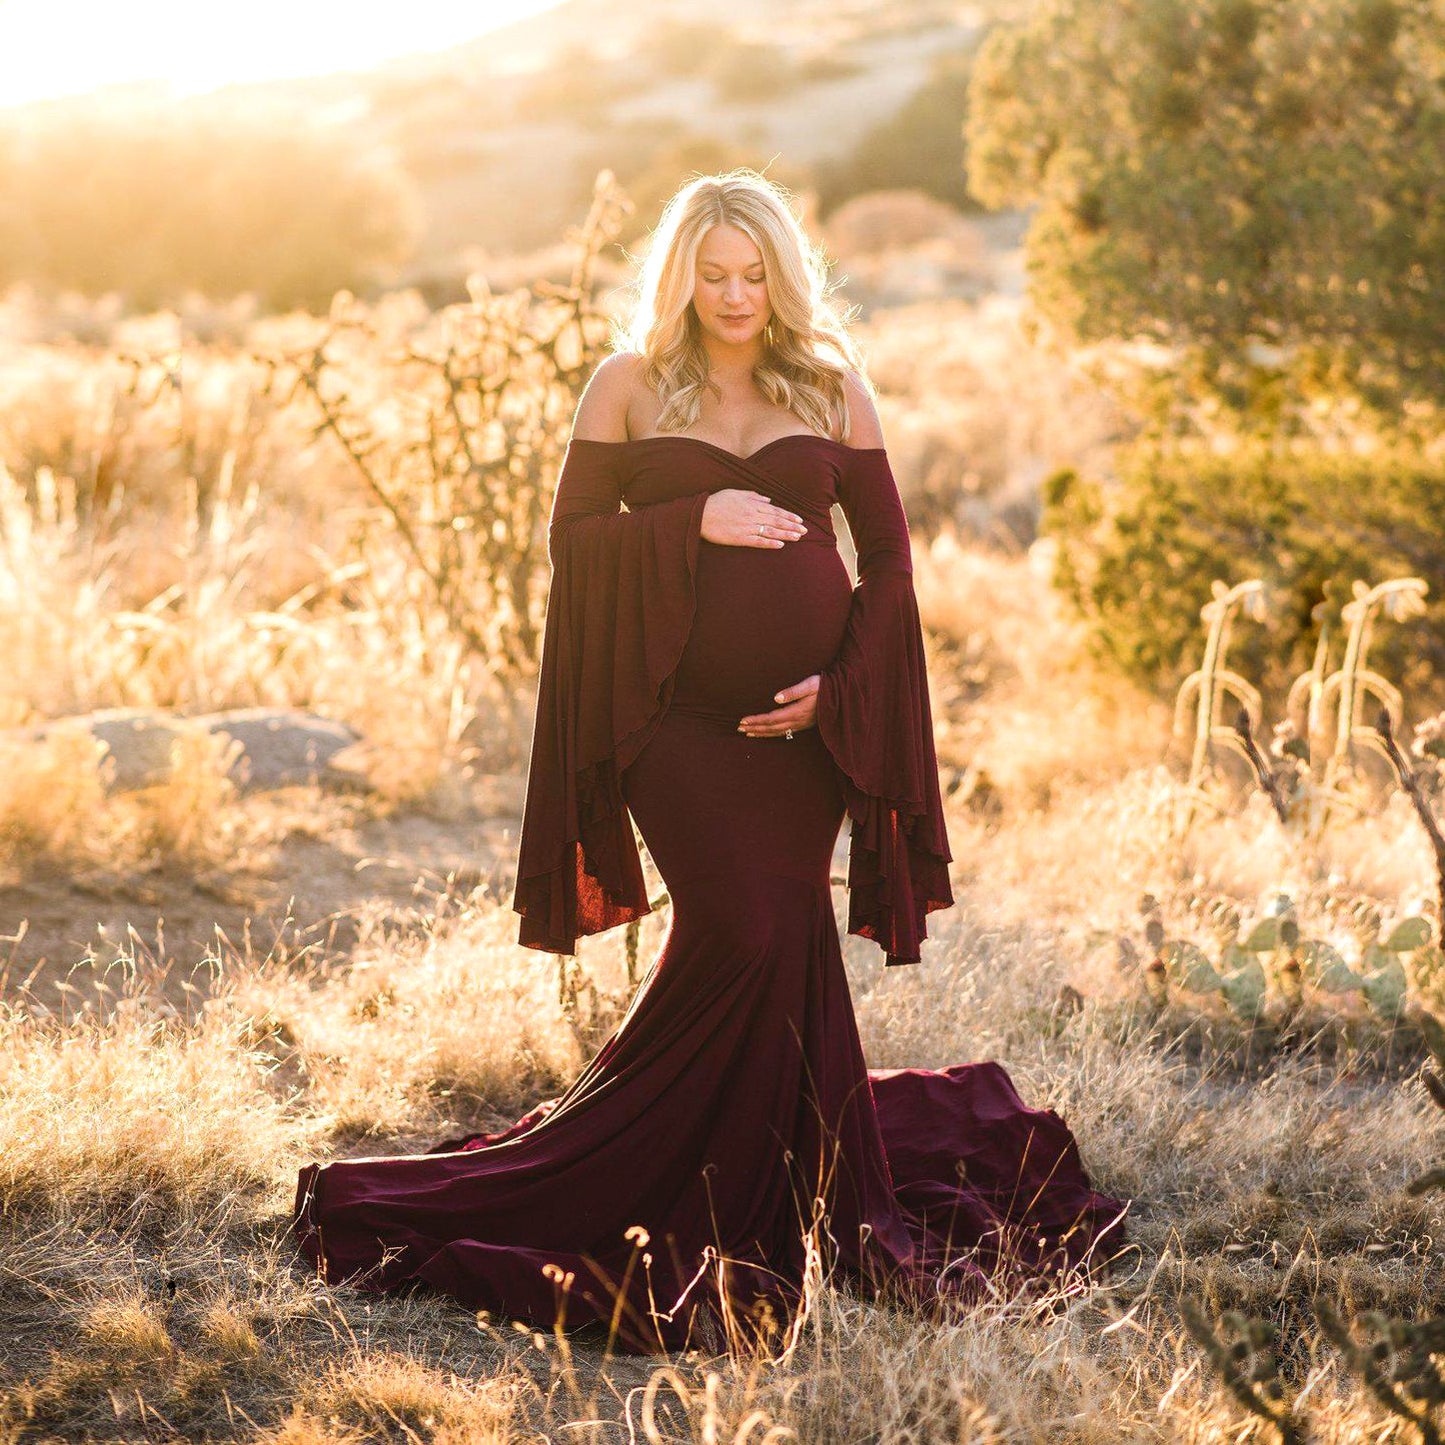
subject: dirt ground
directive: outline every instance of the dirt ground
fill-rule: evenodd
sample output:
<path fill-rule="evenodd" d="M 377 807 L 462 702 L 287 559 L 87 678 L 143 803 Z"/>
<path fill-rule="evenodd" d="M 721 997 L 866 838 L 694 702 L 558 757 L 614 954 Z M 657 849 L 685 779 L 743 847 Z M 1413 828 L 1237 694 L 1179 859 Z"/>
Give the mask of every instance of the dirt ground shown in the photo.
<path fill-rule="evenodd" d="M 458 817 L 436 817 L 413 811 L 388 811 L 367 798 L 335 796 L 300 788 L 253 796 L 244 805 L 261 841 L 231 868 L 132 871 L 35 869 L 20 879 L 0 879 L 0 997 L 26 988 L 44 999 L 74 966 L 130 955 L 162 969 L 175 984 L 206 968 L 207 957 L 264 956 L 280 947 L 293 957 L 302 949 L 340 960 L 346 958 L 369 923 L 405 927 L 426 918 L 445 895 L 464 896 L 485 885 L 504 897 L 510 893 L 520 813 L 521 779 L 500 776 L 482 781 Z"/>

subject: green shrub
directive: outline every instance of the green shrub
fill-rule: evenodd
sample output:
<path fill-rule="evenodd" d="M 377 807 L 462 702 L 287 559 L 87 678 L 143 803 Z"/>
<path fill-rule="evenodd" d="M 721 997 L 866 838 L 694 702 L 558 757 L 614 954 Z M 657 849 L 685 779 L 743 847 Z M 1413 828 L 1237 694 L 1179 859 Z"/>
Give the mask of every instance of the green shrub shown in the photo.
<path fill-rule="evenodd" d="M 1445 86 L 1445 29 L 1438 0 L 1157 0 L 1120 5 L 1113 0 L 1042 0 L 1020 8 L 1020 22 L 992 29 L 981 49 L 969 91 L 969 186 L 986 206 L 1032 208 L 1027 257 L 1032 301 L 1062 337 L 1079 344 L 1143 337 L 1191 353 L 1198 370 L 1185 412 L 1204 394 L 1255 416 L 1285 406 L 1310 424 L 1314 399 L 1345 390 L 1387 424 L 1412 401 L 1445 402 L 1445 290 L 1436 284 L 1445 210 Z"/>
<path fill-rule="evenodd" d="M 1258 440 L 1227 456 L 1145 441 L 1122 455 L 1119 480 L 1107 486 L 1067 470 L 1046 482 L 1042 531 L 1057 542 L 1054 580 L 1091 625 L 1091 645 L 1099 659 L 1166 694 L 1198 665 L 1201 651 L 1200 613 L 1216 577 L 1229 585 L 1257 576 L 1267 584 L 1271 615 L 1263 626 L 1241 626 L 1231 645 L 1231 663 L 1279 706 L 1291 680 L 1312 665 L 1320 624 L 1313 610 L 1321 603 L 1333 644 L 1329 665 L 1337 667 L 1343 629 L 1339 615 L 1357 579 L 1373 585 L 1392 576 L 1415 575 L 1429 583 L 1428 616 L 1405 626 L 1384 628 L 1371 650 L 1372 664 L 1419 702 L 1437 705 L 1445 686 L 1445 556 L 1439 520 L 1445 513 L 1445 463 L 1401 447 L 1382 448 L 1370 456 L 1281 450 Z"/>

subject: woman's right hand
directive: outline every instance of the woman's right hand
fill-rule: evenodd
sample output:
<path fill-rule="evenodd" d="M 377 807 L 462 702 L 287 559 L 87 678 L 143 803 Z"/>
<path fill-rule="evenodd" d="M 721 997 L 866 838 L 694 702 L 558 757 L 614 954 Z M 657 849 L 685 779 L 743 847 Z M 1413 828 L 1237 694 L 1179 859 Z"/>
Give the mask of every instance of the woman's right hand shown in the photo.
<path fill-rule="evenodd" d="M 800 516 L 775 505 L 759 492 L 743 489 L 723 489 L 710 495 L 705 504 L 701 526 L 701 535 L 704 540 L 725 545 L 776 548 L 805 535 L 806 527 Z"/>

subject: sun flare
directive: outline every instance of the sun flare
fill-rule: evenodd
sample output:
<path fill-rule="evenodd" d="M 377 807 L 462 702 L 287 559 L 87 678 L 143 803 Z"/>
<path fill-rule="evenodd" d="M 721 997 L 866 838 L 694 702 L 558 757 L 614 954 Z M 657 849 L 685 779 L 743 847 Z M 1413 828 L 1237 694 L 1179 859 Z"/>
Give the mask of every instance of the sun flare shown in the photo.
<path fill-rule="evenodd" d="M 106 86 L 130 83 L 158 83 L 178 95 L 202 93 L 232 82 L 289 78 L 371 67 L 395 56 L 448 47 L 552 6 L 558 0 L 416 0 L 404 6 L 359 6 L 331 0 L 257 0 L 245 8 L 220 8 L 174 0 L 139 0 L 125 7 L 82 0 L 10 0 L 0 5 L 0 107 L 87 93 Z"/>

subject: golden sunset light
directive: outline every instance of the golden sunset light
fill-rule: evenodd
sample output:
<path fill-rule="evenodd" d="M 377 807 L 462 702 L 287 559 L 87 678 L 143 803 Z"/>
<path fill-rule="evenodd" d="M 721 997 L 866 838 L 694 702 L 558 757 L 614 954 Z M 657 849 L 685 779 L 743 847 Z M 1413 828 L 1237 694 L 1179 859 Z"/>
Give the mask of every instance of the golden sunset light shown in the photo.
<path fill-rule="evenodd" d="M 0 1442 L 111 1440 L 133 1445 L 614 1445 L 1025 1445 L 1157 1440 L 1445 1440 L 1445 285 L 1445 0 L 0 0 Z"/>
<path fill-rule="evenodd" d="M 552 6 L 557 0 L 423 0 L 403 6 L 366 6 L 331 0 L 259 0 L 243 8 L 189 4 L 182 0 L 144 0 L 127 6 L 50 0 L 13 0 L 0 6 L 0 107 L 86 93 L 107 85 L 156 83 L 177 96 L 201 93 L 230 83 L 302 77 L 370 67 L 397 56 L 451 46 Z"/>

